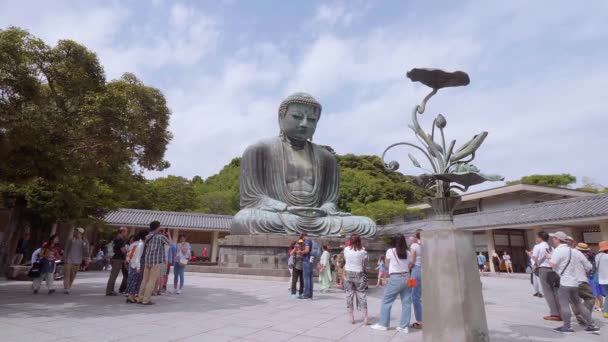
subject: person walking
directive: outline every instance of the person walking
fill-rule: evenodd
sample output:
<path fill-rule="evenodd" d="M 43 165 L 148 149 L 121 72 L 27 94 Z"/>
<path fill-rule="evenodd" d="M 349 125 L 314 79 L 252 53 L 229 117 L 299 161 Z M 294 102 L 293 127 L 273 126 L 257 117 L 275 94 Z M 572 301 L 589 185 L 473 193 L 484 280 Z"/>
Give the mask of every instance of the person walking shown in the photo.
<path fill-rule="evenodd" d="M 174 293 L 181 294 L 184 284 L 184 276 L 185 268 L 188 262 L 191 252 L 191 248 L 190 244 L 186 240 L 186 235 L 180 234 L 178 238 L 178 243 L 176 244 L 175 255 L 173 256 L 174 268 Z M 178 277 L 179 279 L 179 289 L 178 286 Z"/>
<path fill-rule="evenodd" d="M 590 262 L 584 253 L 591 251 L 585 243 L 579 243 L 572 249 L 574 266 L 577 280 L 579 284 L 578 289 L 578 295 L 582 300 L 584 305 L 591 314 L 593 313 L 593 308 L 595 301 L 592 288 L 589 282 L 589 276 L 593 271 L 594 268 L 592 262 Z M 571 309 L 579 324 L 585 326 L 586 322 L 581 312 L 579 312 L 577 306 L 571 305 Z"/>
<path fill-rule="evenodd" d="M 129 266 L 126 292 L 128 296 L 126 300 L 127 303 L 136 303 L 142 280 L 143 273 L 142 270 L 141 260 L 145 246 L 144 241 L 148 233 L 148 230 L 141 230 L 136 236 L 129 248 L 129 252 L 126 260 Z"/>
<path fill-rule="evenodd" d="M 378 260 L 377 264 L 376 269 L 378 272 L 377 282 L 376 287 L 380 287 L 381 288 L 385 277 L 388 272 L 387 272 L 385 255 L 381 255 Z"/>
<path fill-rule="evenodd" d="M 106 296 L 116 296 L 115 287 L 116 280 L 119 274 L 122 273 L 122 280 L 118 291 L 123 294 L 126 289 L 128 276 L 128 272 L 125 264 L 127 249 L 126 241 L 127 231 L 126 227 L 119 228 L 117 236 L 112 241 L 113 254 L 111 258 L 111 270 L 105 291 Z"/>
<path fill-rule="evenodd" d="M 65 248 L 64 262 L 63 269 L 64 277 L 63 281 L 64 285 L 64 293 L 69 294 L 78 271 L 83 261 L 87 266 L 90 261 L 89 255 L 90 251 L 90 245 L 84 234 L 85 230 L 81 227 L 75 228 L 74 236 L 67 241 Z"/>
<path fill-rule="evenodd" d="M 597 272 L 597 276 L 598 282 L 604 290 L 605 293 L 608 294 L 608 241 L 600 241 L 599 244 L 598 254 L 595 257 L 595 265 Z M 604 318 L 608 318 L 608 298 L 604 298 L 604 301 L 602 311 Z"/>
<path fill-rule="evenodd" d="M 577 275 L 577 269 L 581 260 L 577 256 L 569 246 L 566 241 L 567 235 L 561 231 L 550 235 L 554 249 L 550 256 L 550 263 L 555 271 L 560 277 L 560 285 L 558 289 L 558 298 L 560 310 L 560 314 L 563 321 L 563 326 L 553 329 L 557 332 L 564 333 L 573 333 L 571 326 L 571 319 L 572 313 L 569 305 L 574 306 L 581 315 L 586 325 L 585 332 L 595 332 L 599 330 L 594 324 L 591 317 L 591 312 L 584 306 L 578 293 L 579 289 L 579 281 Z"/>
<path fill-rule="evenodd" d="M 549 315 L 543 317 L 544 320 L 557 321 L 561 321 L 559 303 L 557 293 L 557 288 L 550 281 L 554 272 L 551 266 L 550 259 L 551 248 L 548 242 L 549 238 L 549 234 L 543 231 L 539 231 L 536 236 L 536 244 L 532 251 L 532 259 L 535 264 L 535 271 L 539 276 L 542 292 L 549 308 Z"/>
<path fill-rule="evenodd" d="M 303 274 L 302 252 L 303 250 L 304 240 L 300 239 L 294 244 L 294 248 L 291 250 L 290 257 L 293 258 L 292 272 L 291 285 L 291 298 L 295 299 L 296 298 L 300 299 L 303 298 L 303 291 L 304 287 Z M 299 289 L 298 296 L 296 296 L 296 286 L 299 280 Z"/>
<path fill-rule="evenodd" d="M 362 245 L 360 237 L 356 234 L 352 234 L 350 238 L 350 245 L 344 248 L 345 268 L 345 275 L 344 286 L 346 293 L 347 308 L 351 323 L 355 324 L 354 315 L 354 300 L 356 299 L 358 310 L 362 310 L 364 315 L 364 325 L 368 325 L 367 294 L 367 282 L 364 273 L 368 259 L 368 253 Z"/>
<path fill-rule="evenodd" d="M 408 264 L 411 276 L 416 280 L 416 286 L 412 288 L 412 302 L 414 309 L 414 313 L 416 321 L 411 327 L 415 329 L 422 329 L 422 315 L 423 311 L 422 304 L 422 249 L 420 237 L 420 231 L 418 231 L 415 237 L 410 237 L 410 247 L 411 257 Z"/>
<path fill-rule="evenodd" d="M 304 242 L 304 246 L 302 253 L 303 275 L 304 283 L 304 293 L 302 299 L 313 299 L 313 271 L 314 257 L 312 253 L 313 243 L 309 238 L 306 233 L 302 233 L 300 237 Z"/>
<path fill-rule="evenodd" d="M 408 266 L 411 260 L 405 237 L 402 234 L 393 239 L 393 247 L 387 250 L 386 256 L 389 272 L 389 281 L 385 289 L 381 305 L 379 322 L 370 327 L 376 330 L 388 330 L 390 322 L 391 308 L 398 295 L 401 301 L 401 315 L 399 327 L 396 329 L 404 333 L 409 333 L 409 324 L 411 316 L 412 290 L 408 285 L 410 277 Z"/>
<path fill-rule="evenodd" d="M 14 265 L 21 265 L 26 256 L 29 255 L 30 251 L 30 234 L 29 232 L 25 232 L 22 238 L 19 239 L 12 261 L 13 266 Z"/>
<path fill-rule="evenodd" d="M 156 303 L 150 301 L 156 282 L 159 278 L 161 267 L 166 267 L 167 259 L 167 250 L 165 249 L 169 244 L 169 240 L 161 233 L 160 222 L 158 221 L 154 221 L 150 223 L 150 234 L 148 234 L 145 240 L 143 260 L 143 277 L 139 293 L 138 303 L 145 305 L 152 305 Z"/>
<path fill-rule="evenodd" d="M 511 256 L 505 251 L 503 254 L 503 260 L 505 264 L 507 274 L 508 273 L 513 273 L 513 270 Z"/>
<path fill-rule="evenodd" d="M 330 287 L 332 281 L 331 268 L 331 264 L 329 248 L 327 244 L 323 244 L 323 252 L 320 258 L 319 265 L 319 278 L 320 290 L 322 293 L 327 291 Z"/>
<path fill-rule="evenodd" d="M 55 262 L 61 259 L 63 251 L 59 243 L 59 238 L 57 234 L 53 234 L 49 239 L 42 247 L 39 254 L 40 260 L 40 277 L 34 278 L 32 286 L 34 295 L 38 293 L 42 282 L 45 279 L 49 295 L 55 293 L 54 284 Z"/>

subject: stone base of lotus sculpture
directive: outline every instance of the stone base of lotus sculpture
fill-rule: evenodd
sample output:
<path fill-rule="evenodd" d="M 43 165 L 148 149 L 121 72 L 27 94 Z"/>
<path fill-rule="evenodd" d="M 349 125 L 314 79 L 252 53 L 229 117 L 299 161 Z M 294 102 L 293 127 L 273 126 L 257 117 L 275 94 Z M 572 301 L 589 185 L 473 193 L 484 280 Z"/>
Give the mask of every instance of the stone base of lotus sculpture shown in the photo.
<path fill-rule="evenodd" d="M 287 266 L 289 245 L 299 237 L 295 235 L 263 234 L 257 235 L 231 235 L 219 240 L 218 267 L 213 271 L 223 274 L 234 274 L 248 276 L 266 276 L 289 277 L 289 272 Z M 370 260 L 377 260 L 379 256 L 384 254 L 388 247 L 384 243 L 364 239 L 363 242 L 370 255 Z M 330 245 L 332 254 L 338 254 L 344 247 L 345 238 L 323 237 L 310 238 L 321 246 L 324 242 Z M 370 264 L 369 275 L 377 273 L 372 271 L 375 266 L 375 262 Z M 212 270 L 204 270 L 207 272 Z"/>
<path fill-rule="evenodd" d="M 423 338 L 424 342 L 468 342 L 489 341 L 488 329 L 482 291 L 482 287 L 475 257 L 474 241 L 472 232 L 455 230 L 452 221 L 437 221 L 438 229 L 422 231 L 423 251 L 423 319 L 424 323 Z"/>

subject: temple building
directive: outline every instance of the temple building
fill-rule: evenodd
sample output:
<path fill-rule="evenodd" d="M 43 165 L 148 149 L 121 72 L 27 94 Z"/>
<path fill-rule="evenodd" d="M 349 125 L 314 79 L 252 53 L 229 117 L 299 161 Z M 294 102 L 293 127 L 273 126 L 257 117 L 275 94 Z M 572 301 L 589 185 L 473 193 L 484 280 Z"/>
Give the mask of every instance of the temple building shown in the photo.
<path fill-rule="evenodd" d="M 600 240 L 608 240 L 608 194 L 596 194 L 571 189 L 522 184 L 504 186 L 462 195 L 462 201 L 456 208 L 454 214 L 454 222 L 457 228 L 474 231 L 476 252 L 482 252 L 488 257 L 495 252 L 502 256 L 505 251 L 511 256 L 515 272 L 524 272 L 527 265 L 527 257 L 526 250 L 531 250 L 535 243 L 535 233 L 542 230 L 548 232 L 562 231 L 574 238 L 575 241 L 588 243 L 593 250 Z M 412 233 L 419 229 L 424 229 L 430 225 L 429 220 L 409 220 L 402 217 L 391 224 L 381 227 L 379 233 L 385 235 L 400 233 Z M 421 210 L 428 217 L 432 216 L 432 208 L 427 204 L 417 204 L 408 208 Z M 490 270 L 494 272 L 494 266 L 489 262 Z"/>
<path fill-rule="evenodd" d="M 232 220 L 232 216 L 224 215 L 216 215 L 196 213 L 175 212 L 151 210 L 129 209 L 120 209 L 111 212 L 106 215 L 104 219 L 105 223 L 114 227 L 125 227 L 129 228 L 129 235 L 133 235 L 138 229 L 148 229 L 151 221 L 159 221 L 162 228 L 168 228 L 175 243 L 179 234 L 184 234 L 191 245 L 193 251 L 197 257 L 201 257 L 203 248 L 207 248 L 209 261 L 213 262 L 217 261 L 219 247 L 218 246 L 218 240 L 229 234 Z"/>

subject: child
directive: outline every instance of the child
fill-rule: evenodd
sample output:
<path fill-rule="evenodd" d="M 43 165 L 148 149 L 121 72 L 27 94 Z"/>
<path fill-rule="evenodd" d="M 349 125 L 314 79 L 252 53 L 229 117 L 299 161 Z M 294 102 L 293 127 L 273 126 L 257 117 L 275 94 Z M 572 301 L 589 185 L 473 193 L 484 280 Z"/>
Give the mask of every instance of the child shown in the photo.
<path fill-rule="evenodd" d="M 385 255 L 383 255 L 378 259 L 376 270 L 378 270 L 378 277 L 376 287 L 382 287 L 382 283 L 385 278 L 386 278 L 387 274 L 386 264 L 385 259 Z"/>

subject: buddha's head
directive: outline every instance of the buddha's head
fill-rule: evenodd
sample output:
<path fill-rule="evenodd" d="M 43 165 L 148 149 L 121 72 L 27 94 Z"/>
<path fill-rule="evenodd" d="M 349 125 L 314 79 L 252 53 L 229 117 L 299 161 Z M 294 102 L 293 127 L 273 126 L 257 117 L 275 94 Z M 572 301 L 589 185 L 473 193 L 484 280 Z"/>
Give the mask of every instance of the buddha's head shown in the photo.
<path fill-rule="evenodd" d="M 304 141 L 312 139 L 315 132 L 317 123 L 320 117 L 322 108 L 319 102 L 310 95 L 302 92 L 298 92 L 291 95 L 281 102 L 279 109 L 279 123 L 282 135 L 286 136 L 293 140 Z"/>

